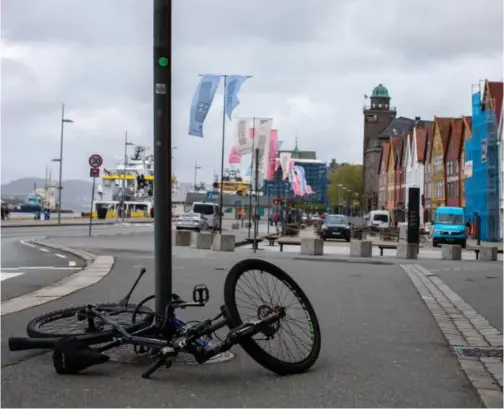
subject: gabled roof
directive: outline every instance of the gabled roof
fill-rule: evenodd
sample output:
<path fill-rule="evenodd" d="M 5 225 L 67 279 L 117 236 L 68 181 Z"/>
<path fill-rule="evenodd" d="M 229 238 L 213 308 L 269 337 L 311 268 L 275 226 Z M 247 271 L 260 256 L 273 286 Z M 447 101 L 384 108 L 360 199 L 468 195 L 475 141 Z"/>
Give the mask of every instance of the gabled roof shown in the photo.
<path fill-rule="evenodd" d="M 469 134 L 467 138 L 464 140 L 463 141 L 464 144 L 466 142 L 464 141 L 472 138 L 472 116 L 462 116 L 463 129 L 462 134 L 464 138 L 465 136 L 465 129 L 467 129 L 469 130 Z"/>
<path fill-rule="evenodd" d="M 432 148 L 433 134 L 434 126 L 434 122 L 432 122 L 426 126 L 426 132 L 427 130 L 426 136 L 426 140 L 425 153 L 424 162 L 426 163 L 430 163 L 431 157 Z"/>
<path fill-rule="evenodd" d="M 463 122 L 462 118 L 453 119 L 450 129 L 449 143 L 446 156 L 446 160 L 458 160 L 461 150 L 461 145 L 463 137 Z"/>
<path fill-rule="evenodd" d="M 448 118 L 434 117 L 434 121 L 440 132 L 441 137 L 445 154 L 446 154 L 450 132 L 451 125 L 454 118 Z"/>
<path fill-rule="evenodd" d="M 378 169 L 378 175 L 379 173 L 380 175 L 383 170 L 386 172 L 388 168 L 388 163 L 389 149 L 390 145 L 388 141 L 386 141 L 381 143 L 381 148 L 380 161 Z"/>
<path fill-rule="evenodd" d="M 503 82 L 488 81 L 488 79 L 485 83 L 485 88 L 484 92 L 485 94 L 484 98 L 485 102 L 488 95 L 486 94 L 490 94 L 492 101 L 490 106 L 494 109 L 496 113 L 497 123 L 499 123 L 502 110 L 503 96 Z"/>
<path fill-rule="evenodd" d="M 409 130 L 413 129 L 415 121 L 412 119 L 404 117 L 398 117 L 393 120 L 378 137 L 380 139 L 388 139 L 392 136 L 397 135 L 402 135 L 405 130 Z"/>
<path fill-rule="evenodd" d="M 390 137 L 390 144 L 391 148 L 390 157 L 394 162 L 394 168 L 397 168 L 400 164 L 400 158 L 401 140 L 401 136 L 399 135 L 395 135 Z"/>
<path fill-rule="evenodd" d="M 408 153 L 411 157 L 412 151 L 412 142 L 413 134 L 412 130 L 406 130 L 401 139 L 401 143 L 400 162 L 401 167 L 406 167 L 406 157 Z M 409 148 L 409 152 L 408 151 L 408 146 Z"/>
<path fill-rule="evenodd" d="M 427 136 L 427 128 L 423 127 L 416 127 L 415 131 L 416 135 L 416 148 L 417 156 L 416 160 L 419 162 L 424 162 L 425 160 L 425 155 Z"/>

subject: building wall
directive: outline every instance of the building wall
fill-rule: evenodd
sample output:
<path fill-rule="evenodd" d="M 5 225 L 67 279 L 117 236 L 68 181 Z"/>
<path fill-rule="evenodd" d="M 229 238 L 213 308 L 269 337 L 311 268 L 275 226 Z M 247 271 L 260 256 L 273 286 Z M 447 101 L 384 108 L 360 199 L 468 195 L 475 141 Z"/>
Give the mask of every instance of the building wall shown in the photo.
<path fill-rule="evenodd" d="M 393 151 L 392 146 L 389 151 L 388 159 L 387 174 L 387 209 L 391 211 L 394 207 L 395 181 L 395 168 L 394 163 L 395 163 L 393 155 Z"/>
<path fill-rule="evenodd" d="M 405 200 L 408 206 L 408 189 L 411 187 L 418 187 L 420 190 L 420 199 L 424 193 L 424 164 L 418 161 L 417 142 L 416 131 L 415 127 L 411 141 L 411 151 L 409 167 L 407 171 L 408 176 L 406 184 L 407 186 L 405 194 L 406 195 Z M 423 225 L 424 221 L 424 211 L 421 199 L 420 206 L 420 225 Z"/>
<path fill-rule="evenodd" d="M 464 128 L 462 144 L 462 149 L 460 157 L 459 173 L 460 195 L 460 206 L 466 209 L 466 202 L 465 179 L 465 174 L 466 148 L 466 143 L 471 137 L 471 130 L 468 126 L 464 125 Z"/>
<path fill-rule="evenodd" d="M 312 189 L 314 193 L 313 195 L 302 197 L 297 196 L 297 199 L 315 203 L 326 203 L 327 191 L 327 165 L 320 161 L 299 159 L 301 160 L 295 160 L 295 164 L 304 168 L 307 183 Z M 269 194 L 274 198 L 293 199 L 294 197 L 290 182 L 282 180 L 282 171 L 280 167 L 275 173 L 273 181 L 269 181 L 265 180 L 263 187 L 263 191 L 265 195 Z"/>
<path fill-rule="evenodd" d="M 472 138 L 465 143 L 466 153 L 466 161 L 472 161 L 473 175 L 465 178 L 466 205 L 466 213 L 472 219 L 475 212 L 481 216 L 481 240 L 486 241 L 498 241 L 499 237 L 498 184 L 497 155 L 497 128 L 495 111 L 489 106 L 482 110 L 481 89 L 472 94 Z"/>
<path fill-rule="evenodd" d="M 498 149 L 498 163 L 500 167 L 499 172 L 499 192 L 500 190 L 499 198 L 500 196 L 499 205 L 499 216 L 500 220 L 499 225 L 499 239 L 502 240 L 504 232 L 504 185 L 503 187 L 504 179 L 504 143 L 503 139 L 504 117 L 504 103 L 501 109 L 500 121 L 498 129 L 497 137 Z"/>
<path fill-rule="evenodd" d="M 434 124 L 433 134 L 430 175 L 431 173 L 431 211 L 433 215 L 438 207 L 445 206 L 445 183 L 444 160 L 444 148 L 440 130 L 438 126 Z"/>
<path fill-rule="evenodd" d="M 430 156 L 432 141 L 432 136 L 428 134 L 426 142 L 426 150 L 424 166 L 424 176 L 423 180 L 424 184 L 423 200 L 424 216 L 424 223 L 432 221 L 431 200 L 431 163 Z"/>

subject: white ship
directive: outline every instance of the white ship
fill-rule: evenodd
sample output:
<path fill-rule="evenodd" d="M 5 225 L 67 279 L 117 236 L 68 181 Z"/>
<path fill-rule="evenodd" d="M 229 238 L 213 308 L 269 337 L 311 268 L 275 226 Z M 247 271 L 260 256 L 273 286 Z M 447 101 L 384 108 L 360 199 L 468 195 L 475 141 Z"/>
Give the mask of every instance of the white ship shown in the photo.
<path fill-rule="evenodd" d="M 116 157 L 117 163 L 113 169 L 103 168 L 102 182 L 97 187 L 94 199 L 93 216 L 98 217 L 100 212 L 102 219 L 105 214 L 104 210 L 100 209 L 106 209 L 106 218 L 123 217 L 123 208 L 124 210 L 124 217 L 153 217 L 154 155 L 148 153 L 148 148 L 145 146 L 135 146 L 134 154 L 129 157 L 124 158 Z M 177 185 L 176 178 L 172 176 L 172 193 L 176 192 Z"/>

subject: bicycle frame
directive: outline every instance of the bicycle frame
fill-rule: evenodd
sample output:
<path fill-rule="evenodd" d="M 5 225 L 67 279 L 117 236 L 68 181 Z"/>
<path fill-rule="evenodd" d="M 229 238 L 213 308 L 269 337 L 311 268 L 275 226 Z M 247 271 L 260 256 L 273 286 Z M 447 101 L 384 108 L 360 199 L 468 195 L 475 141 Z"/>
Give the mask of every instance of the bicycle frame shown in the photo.
<path fill-rule="evenodd" d="M 119 324 L 98 312 L 90 308 L 90 312 L 106 324 L 110 325 L 120 333 L 121 337 L 104 345 L 96 350 L 100 352 L 122 345 L 129 344 L 162 350 L 160 359 L 141 375 L 147 379 L 152 373 L 164 365 L 171 366 L 170 358 L 174 358 L 179 352 L 187 352 L 194 356 L 195 360 L 200 364 L 205 362 L 217 355 L 227 351 L 237 344 L 245 337 L 249 338 L 278 321 L 285 316 L 285 310 L 282 309 L 266 318 L 241 324 L 235 328 L 231 329 L 224 341 L 214 346 L 204 341 L 206 345 L 201 345 L 199 341 L 204 337 L 230 324 L 225 307 L 221 307 L 221 313 L 214 319 L 208 319 L 193 327 L 189 327 L 174 315 L 170 323 L 178 325 L 184 325 L 184 334 L 174 339 L 166 340 L 141 335 L 147 334 L 152 330 L 160 331 L 158 326 L 154 325 L 130 334 Z M 193 343 L 199 344 L 196 348 Z"/>

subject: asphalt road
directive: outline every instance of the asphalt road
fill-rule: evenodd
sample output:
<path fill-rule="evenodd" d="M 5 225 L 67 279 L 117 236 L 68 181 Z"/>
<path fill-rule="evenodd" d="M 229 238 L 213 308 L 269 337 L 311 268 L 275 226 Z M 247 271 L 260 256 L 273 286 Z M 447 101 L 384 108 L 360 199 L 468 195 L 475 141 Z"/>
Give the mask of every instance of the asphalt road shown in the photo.
<path fill-rule="evenodd" d="M 40 307 L 5 316 L 2 320 L 2 405 L 6 407 L 313 407 L 478 407 L 479 402 L 426 307 L 407 276 L 396 263 L 379 260 L 347 260 L 335 257 L 312 260 L 287 254 L 258 253 L 256 257 L 266 257 L 292 275 L 305 291 L 315 307 L 322 328 L 323 342 L 322 353 L 316 365 L 309 373 L 288 377 L 278 377 L 259 366 L 238 347 L 233 350 L 238 356 L 228 363 L 196 366 L 176 365 L 169 370 L 160 370 L 152 380 L 141 379 L 142 368 L 137 365 L 110 362 L 79 376 L 58 376 L 52 370 L 50 354 L 12 353 L 6 350 L 7 336 L 22 335 L 29 319 L 44 312 L 78 303 L 102 301 L 115 301 L 123 297 L 138 272 L 140 265 L 146 266 L 148 271 L 134 296 L 135 301 L 151 293 L 154 287 L 152 246 L 147 233 L 133 236 L 86 238 L 76 238 L 66 245 L 82 246 L 100 253 L 115 255 L 116 263 L 111 273 L 96 285 Z M 181 296 L 189 298 L 194 284 L 206 283 L 212 296 L 207 307 L 184 312 L 182 316 L 196 320 L 214 316 L 222 302 L 222 288 L 227 270 L 240 259 L 252 256 L 250 251 L 238 249 L 233 253 L 221 253 L 174 247 L 173 266 L 174 287 Z"/>
<path fill-rule="evenodd" d="M 81 269 L 85 264 L 83 260 L 71 254 L 46 248 L 22 241 L 2 237 L 1 244 L 1 250 L 2 254 L 1 263 L 1 295 L 3 301 L 15 297 L 31 292 L 37 289 L 51 284 Z"/>

